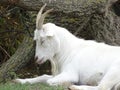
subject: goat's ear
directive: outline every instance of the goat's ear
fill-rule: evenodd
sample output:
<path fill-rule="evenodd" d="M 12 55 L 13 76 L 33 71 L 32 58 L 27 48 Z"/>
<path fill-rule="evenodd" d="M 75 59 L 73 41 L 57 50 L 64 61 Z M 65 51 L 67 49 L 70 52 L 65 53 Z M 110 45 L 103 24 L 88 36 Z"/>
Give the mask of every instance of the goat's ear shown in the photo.
<path fill-rule="evenodd" d="M 46 35 L 48 37 L 53 37 L 54 35 L 54 33 L 52 32 L 47 32 Z"/>

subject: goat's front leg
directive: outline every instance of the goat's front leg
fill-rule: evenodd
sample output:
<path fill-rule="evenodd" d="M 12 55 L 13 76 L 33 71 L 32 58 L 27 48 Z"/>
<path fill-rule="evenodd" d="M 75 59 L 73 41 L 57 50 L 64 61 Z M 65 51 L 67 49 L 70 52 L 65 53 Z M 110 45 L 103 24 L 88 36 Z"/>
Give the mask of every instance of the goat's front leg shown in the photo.
<path fill-rule="evenodd" d="M 19 83 L 23 84 L 28 83 L 32 84 L 40 82 L 42 83 L 46 83 L 46 81 L 54 77 L 52 75 L 48 75 L 44 74 L 44 75 L 33 78 L 20 79 L 16 79 L 13 81 Z"/>
<path fill-rule="evenodd" d="M 73 83 L 79 82 L 78 81 L 78 80 L 77 76 L 72 73 L 71 75 L 71 73 L 63 72 L 64 73 L 59 74 L 56 76 L 48 80 L 47 81 L 48 84 L 52 86 L 56 85 L 54 86 L 61 85 L 68 86 L 72 84 Z"/>

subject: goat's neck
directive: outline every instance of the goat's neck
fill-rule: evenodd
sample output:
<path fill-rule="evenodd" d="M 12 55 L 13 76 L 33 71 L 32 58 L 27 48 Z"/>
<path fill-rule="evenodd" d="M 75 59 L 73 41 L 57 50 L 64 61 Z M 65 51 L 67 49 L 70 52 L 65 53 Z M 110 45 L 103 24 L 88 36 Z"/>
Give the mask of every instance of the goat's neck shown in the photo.
<path fill-rule="evenodd" d="M 70 51 L 74 49 L 73 48 L 77 45 L 79 45 L 77 43 L 79 42 L 77 40 L 79 39 L 71 34 L 71 33 L 66 30 L 58 30 L 57 34 L 58 33 L 57 37 L 58 35 L 60 42 L 60 49 L 58 53 L 57 52 L 53 59 L 54 61 L 55 66 L 56 70 L 55 69 L 56 73 L 55 71 L 56 74 L 61 72 L 62 70 L 63 72 L 63 68 L 67 62 L 71 62 L 70 61 L 68 57 L 70 57 L 67 55 L 70 55 L 72 51 Z"/>

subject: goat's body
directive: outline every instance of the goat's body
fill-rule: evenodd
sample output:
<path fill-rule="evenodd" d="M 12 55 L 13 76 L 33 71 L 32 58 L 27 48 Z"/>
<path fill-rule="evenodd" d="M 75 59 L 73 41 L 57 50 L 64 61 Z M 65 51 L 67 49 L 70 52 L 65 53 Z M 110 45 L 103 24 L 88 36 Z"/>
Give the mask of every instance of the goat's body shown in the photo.
<path fill-rule="evenodd" d="M 98 85 L 98 87 L 79 86 L 74 86 L 70 87 L 73 88 L 89 90 L 92 88 L 92 90 L 109 90 L 120 81 L 120 70 L 119 72 L 120 64 L 120 56 L 119 58 L 120 51 L 120 47 L 107 45 L 103 43 L 98 43 L 90 40 L 86 40 L 80 39 L 76 37 L 69 32 L 65 29 L 50 23 L 46 23 L 48 24 L 43 25 L 43 28 L 47 28 L 52 27 L 54 30 L 55 34 L 59 40 L 60 42 L 60 48 L 54 56 L 54 57 L 49 58 L 51 59 L 51 61 L 53 69 L 53 74 L 56 76 L 45 76 L 43 81 L 46 82 L 51 85 L 56 85 L 60 84 L 64 82 L 68 82 L 77 83 L 84 85 Z M 41 77 L 39 78 L 41 79 L 36 79 L 37 82 L 42 82 Z M 29 79 L 25 81 L 28 82 L 32 83 L 32 80 Z M 22 82 L 24 82 L 19 79 L 18 81 L 22 83 Z M 48 79 L 45 78 L 47 77 Z"/>
<path fill-rule="evenodd" d="M 52 59 L 55 61 L 57 61 L 57 65 L 59 70 L 57 71 L 60 73 L 64 71 L 65 70 L 70 70 L 72 74 L 73 73 L 76 73 L 76 77 L 78 77 L 80 81 L 77 81 L 81 84 L 90 84 L 95 82 L 92 82 L 97 80 L 95 79 L 101 80 L 102 78 L 112 66 L 120 64 L 120 56 L 119 58 L 120 51 L 120 47 L 116 46 L 112 46 L 102 43 L 98 43 L 94 41 L 89 40 L 85 40 L 77 38 L 67 31 L 65 31 L 66 29 L 56 26 L 59 29 L 58 32 L 61 40 L 60 40 L 63 45 L 63 47 L 61 44 L 61 53 L 60 51 L 57 58 L 57 54 L 55 58 Z M 92 79 L 94 81 L 89 81 Z M 98 80 L 97 84 L 99 82 Z M 61 36 L 60 34 L 61 32 Z"/>

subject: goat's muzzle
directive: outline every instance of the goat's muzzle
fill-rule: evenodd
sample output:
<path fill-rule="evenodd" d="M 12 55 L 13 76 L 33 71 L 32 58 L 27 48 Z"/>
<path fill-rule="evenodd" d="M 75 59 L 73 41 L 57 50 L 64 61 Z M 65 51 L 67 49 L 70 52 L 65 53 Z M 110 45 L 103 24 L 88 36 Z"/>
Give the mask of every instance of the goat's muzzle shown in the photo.
<path fill-rule="evenodd" d="M 37 61 L 38 60 L 38 56 L 35 56 L 35 60 Z"/>
<path fill-rule="evenodd" d="M 44 62 L 44 58 L 39 59 L 38 57 L 35 57 L 36 63 L 39 64 L 43 64 Z"/>

